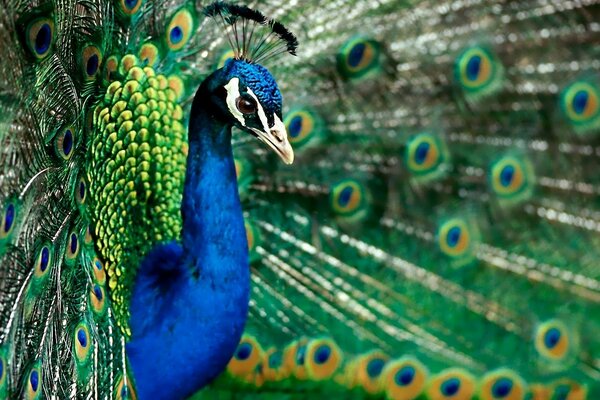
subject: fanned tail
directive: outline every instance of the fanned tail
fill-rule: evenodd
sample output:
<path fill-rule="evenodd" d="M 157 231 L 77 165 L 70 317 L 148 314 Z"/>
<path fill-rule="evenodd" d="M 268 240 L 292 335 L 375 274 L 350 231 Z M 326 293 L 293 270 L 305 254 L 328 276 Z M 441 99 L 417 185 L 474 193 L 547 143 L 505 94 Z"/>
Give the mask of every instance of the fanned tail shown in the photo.
<path fill-rule="evenodd" d="M 597 180 L 598 84 L 596 5 L 524 2 L 414 3 L 388 2 L 372 3 L 303 4 L 301 11 L 291 6 L 278 10 L 292 31 L 300 32 L 298 57 L 275 67 L 289 106 L 285 121 L 298 158 L 292 167 L 280 166 L 263 150 L 248 150 L 243 139 L 238 142 L 238 158 L 248 159 L 237 173 L 247 212 L 247 228 L 252 257 L 253 291 L 249 329 L 264 357 L 245 373 L 230 368 L 229 373 L 247 391 L 257 390 L 260 394 L 344 393 L 348 396 L 385 395 L 389 398 L 446 397 L 513 398 L 594 398 L 599 375 L 597 339 L 600 292 L 596 262 L 598 243 Z M 345 358 L 325 382 L 302 375 L 313 361 L 298 357 L 290 372 L 273 372 L 268 359 L 291 346 L 302 346 L 328 336 Z M 387 355 L 372 385 L 354 368 L 377 350 Z M 228 384 L 214 386 L 224 394 L 232 378 L 222 377 Z"/>

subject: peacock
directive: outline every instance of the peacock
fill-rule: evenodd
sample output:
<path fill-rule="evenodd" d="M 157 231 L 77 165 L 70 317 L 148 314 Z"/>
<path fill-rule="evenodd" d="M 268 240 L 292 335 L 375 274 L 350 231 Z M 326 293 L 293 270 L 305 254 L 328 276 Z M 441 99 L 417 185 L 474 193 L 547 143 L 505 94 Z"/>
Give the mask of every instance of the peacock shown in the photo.
<path fill-rule="evenodd" d="M 575 400 L 600 398 L 600 181 L 595 172 L 600 166 L 600 6 L 596 0 L 430 0 L 240 1 L 236 4 L 191 0 L 2 0 L 0 27 L 0 399 L 74 398 L 129 399 L 286 399 Z"/>

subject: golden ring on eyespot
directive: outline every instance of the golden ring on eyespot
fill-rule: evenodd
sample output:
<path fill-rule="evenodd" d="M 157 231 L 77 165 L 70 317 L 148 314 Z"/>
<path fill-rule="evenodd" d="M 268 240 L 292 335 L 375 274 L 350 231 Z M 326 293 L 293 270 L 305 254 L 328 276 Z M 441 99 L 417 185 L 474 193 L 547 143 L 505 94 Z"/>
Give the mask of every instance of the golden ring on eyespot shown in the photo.
<path fill-rule="evenodd" d="M 416 359 L 409 357 L 405 357 L 387 363 L 382 373 L 381 378 L 382 387 L 386 393 L 388 399 L 413 399 L 420 395 L 424 389 L 428 373 L 424 365 Z"/>
<path fill-rule="evenodd" d="M 359 40 L 350 45 L 345 58 L 346 62 L 346 66 L 350 72 L 357 72 L 367 68 L 373 63 L 376 52 L 373 46 L 373 44 L 365 40 Z"/>
<path fill-rule="evenodd" d="M 389 357 L 384 353 L 380 351 L 372 351 L 359 357 L 356 361 L 355 374 L 356 372 L 355 381 L 356 383 L 362 386 L 365 391 L 370 394 L 375 394 L 380 391 L 379 380 L 385 366 L 389 359 Z"/>
<path fill-rule="evenodd" d="M 439 164 L 440 156 L 440 150 L 438 144 L 434 138 L 427 134 L 420 134 L 410 141 L 409 145 L 407 147 L 407 157 L 409 169 L 414 172 L 423 172 L 428 171 L 435 167 Z"/>
<path fill-rule="evenodd" d="M 549 359 L 558 360 L 564 359 L 569 354 L 570 344 L 569 335 L 565 325 L 556 320 L 552 320 L 537 326 L 535 338 L 535 347 L 538 353 L 542 356 Z"/>
<path fill-rule="evenodd" d="M 84 323 L 80 323 L 76 328 L 74 332 L 74 343 L 75 353 L 77 360 L 81 363 L 85 362 L 90 354 L 91 340 L 88 327 Z"/>
<path fill-rule="evenodd" d="M 120 0 L 121 9 L 126 15 L 130 16 L 138 12 L 143 2 L 143 0 Z"/>
<path fill-rule="evenodd" d="M 511 157 L 506 157 L 495 163 L 492 167 L 492 187 L 495 193 L 501 196 L 511 195 L 520 191 L 526 184 L 523 165 L 517 160 Z"/>
<path fill-rule="evenodd" d="M 75 150 L 76 142 L 76 131 L 73 126 L 69 126 L 58 132 L 54 140 L 55 148 L 57 153 L 63 160 L 68 161 L 72 156 Z"/>
<path fill-rule="evenodd" d="M 471 400 L 475 394 L 475 380 L 473 376 L 463 369 L 457 368 L 449 368 L 435 375 L 429 382 L 426 392 L 429 397 L 440 400 Z"/>
<path fill-rule="evenodd" d="M 17 221 L 17 217 L 18 213 L 17 206 L 12 202 L 8 202 L 3 211 L 0 215 L 3 218 L 0 222 L 0 239 L 3 239 L 9 236 L 13 231 Z"/>
<path fill-rule="evenodd" d="M 103 314 L 105 310 L 106 302 L 106 294 L 104 288 L 99 284 L 96 283 L 92 285 L 89 295 L 90 304 L 92 308 L 96 314 Z"/>
<path fill-rule="evenodd" d="M 175 13 L 170 22 L 166 31 L 166 40 L 167 46 L 170 50 L 177 51 L 183 48 L 189 41 L 193 32 L 194 26 L 194 20 L 189 10 L 184 8 Z"/>
<path fill-rule="evenodd" d="M 54 28 L 54 21 L 50 18 L 39 18 L 28 25 L 27 30 L 27 45 L 34 56 L 39 60 L 43 59 L 50 54 L 54 40 L 55 29 Z"/>
<path fill-rule="evenodd" d="M 339 214 L 348 214 L 354 212 L 360 207 L 363 200 L 363 192 L 359 183 L 351 180 L 345 180 L 334 185 L 332 192 L 332 205 L 335 212 Z"/>
<path fill-rule="evenodd" d="M 28 400 L 32 400 L 39 399 L 42 392 L 43 378 L 42 371 L 39 367 L 39 363 L 36 364 L 30 371 L 27 377 L 27 390 L 24 397 Z"/>
<path fill-rule="evenodd" d="M 263 352 L 261 346 L 254 337 L 245 334 L 240 341 L 234 354 L 227 366 L 227 371 L 234 376 L 244 377 L 254 371 L 261 361 L 263 357 Z"/>
<path fill-rule="evenodd" d="M 286 116 L 284 123 L 289 136 L 290 143 L 296 145 L 305 141 L 313 131 L 315 123 L 313 116 L 309 113 L 305 111 L 296 111 Z"/>
<path fill-rule="evenodd" d="M 493 75 L 493 61 L 487 52 L 480 48 L 473 48 L 468 50 L 461 55 L 459 60 L 460 78 L 461 83 L 465 86 L 472 89 L 482 86 L 489 82 Z"/>
<path fill-rule="evenodd" d="M 483 376 L 481 381 L 479 394 L 480 400 L 495 400 L 499 399 L 506 400 L 524 400 L 526 393 L 525 384 L 521 377 L 511 370 L 506 368 L 502 368 L 488 373 Z"/>
<path fill-rule="evenodd" d="M 92 260 L 91 265 L 95 280 L 99 285 L 104 285 L 106 280 L 106 274 L 105 270 L 104 265 L 101 260 L 96 257 Z"/>
<path fill-rule="evenodd" d="M 78 235 L 74 232 L 71 232 L 68 237 L 68 241 L 66 251 L 66 256 L 68 260 L 72 260 L 74 259 L 78 256 L 80 248 L 80 239 Z"/>
<path fill-rule="evenodd" d="M 342 354 L 340 349 L 332 339 L 326 338 L 312 340 L 308 343 L 306 348 L 305 363 L 308 377 L 313 380 L 322 380 L 330 378 L 338 369 L 342 362 Z"/>
<path fill-rule="evenodd" d="M 463 220 L 455 218 L 445 222 L 440 226 L 438 237 L 438 243 L 443 253 L 450 256 L 459 256 L 465 253 L 469 248 L 471 236 L 467 225 Z"/>
<path fill-rule="evenodd" d="M 43 245 L 40 249 L 37 257 L 34 271 L 34 275 L 36 278 L 40 278 L 46 275 L 49 271 L 51 267 L 52 263 L 52 251 L 50 245 Z"/>
<path fill-rule="evenodd" d="M 83 49 L 82 53 L 83 69 L 85 78 L 89 80 L 93 79 L 97 74 L 101 67 L 102 63 L 102 55 L 101 51 L 97 47 L 93 45 L 89 45 Z"/>
<path fill-rule="evenodd" d="M 600 113 L 600 103 L 598 89 L 589 83 L 587 82 L 576 82 L 568 87 L 565 91 L 562 97 L 562 107 L 566 112 L 567 116 L 572 120 L 576 122 L 584 122 L 596 116 Z"/>

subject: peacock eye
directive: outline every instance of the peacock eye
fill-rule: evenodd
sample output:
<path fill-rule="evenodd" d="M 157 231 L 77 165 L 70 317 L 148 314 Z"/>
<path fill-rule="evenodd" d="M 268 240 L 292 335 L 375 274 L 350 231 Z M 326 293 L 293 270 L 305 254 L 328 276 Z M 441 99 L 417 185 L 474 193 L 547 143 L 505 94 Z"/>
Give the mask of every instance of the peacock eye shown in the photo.
<path fill-rule="evenodd" d="M 239 111 L 243 114 L 252 114 L 256 112 L 257 110 L 257 106 L 254 100 L 253 99 L 249 99 L 242 97 L 238 97 L 236 101 L 236 105 Z"/>

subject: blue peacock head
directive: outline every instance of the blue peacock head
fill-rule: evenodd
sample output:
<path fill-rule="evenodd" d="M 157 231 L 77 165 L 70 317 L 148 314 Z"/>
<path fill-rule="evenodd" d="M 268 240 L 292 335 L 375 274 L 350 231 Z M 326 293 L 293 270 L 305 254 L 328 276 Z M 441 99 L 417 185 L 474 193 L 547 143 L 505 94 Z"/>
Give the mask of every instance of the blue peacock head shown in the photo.
<path fill-rule="evenodd" d="M 224 66 L 215 72 L 210 79 L 209 90 L 217 116 L 226 118 L 239 128 L 255 136 L 276 152 L 288 165 L 294 161 L 294 154 L 288 138 L 282 115 L 282 96 L 274 78 L 268 70 L 258 63 L 284 52 L 295 54 L 298 40 L 281 24 L 267 18 L 259 12 L 246 7 L 217 2 L 206 8 L 204 13 L 227 25 L 235 27 L 230 32 L 229 42 L 233 46 L 233 57 L 225 62 Z M 236 24 L 242 24 L 245 29 L 235 29 Z M 248 29 L 248 24 L 256 25 L 252 29 Z"/>

